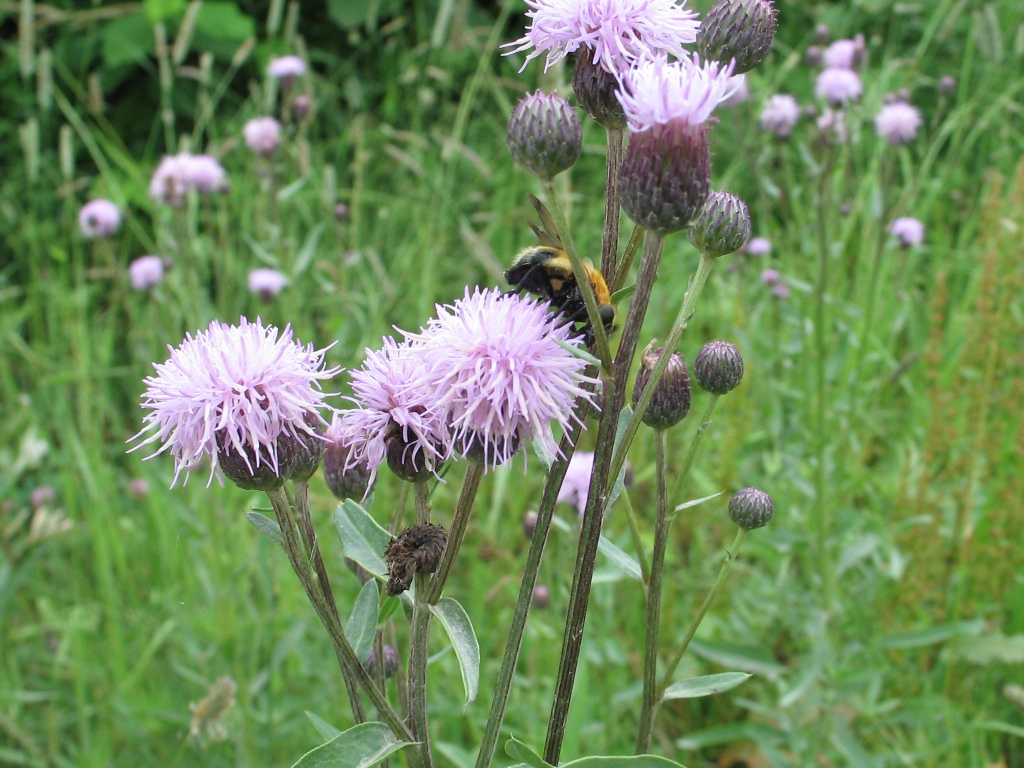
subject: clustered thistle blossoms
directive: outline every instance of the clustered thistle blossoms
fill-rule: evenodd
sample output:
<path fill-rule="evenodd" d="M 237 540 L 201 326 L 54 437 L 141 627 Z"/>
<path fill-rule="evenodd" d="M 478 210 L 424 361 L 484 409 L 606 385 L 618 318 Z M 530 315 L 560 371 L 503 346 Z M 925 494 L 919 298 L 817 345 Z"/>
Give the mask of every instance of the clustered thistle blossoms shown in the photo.
<path fill-rule="evenodd" d="M 206 455 L 211 461 L 210 481 L 228 460 L 236 471 L 241 464 L 253 480 L 267 480 L 266 474 L 284 481 L 292 466 L 284 467 L 285 459 L 294 456 L 294 441 L 319 440 L 315 426 L 324 422 L 318 411 L 325 406 L 319 381 L 332 378 L 340 369 L 324 367 L 324 351 L 294 341 L 290 326 L 281 332 L 258 319 L 253 323 L 243 317 L 237 327 L 215 321 L 194 336 L 190 333 L 164 364 L 154 364 L 156 375 L 145 378 L 147 386 L 142 406 L 150 411 L 144 418 L 146 425 L 132 440 L 151 434 L 131 450 L 155 443 L 162 444 L 149 458 L 167 451 L 175 458 L 175 483 L 183 470 L 187 476 Z M 230 479 L 240 482 L 233 471 Z"/>
<path fill-rule="evenodd" d="M 122 219 L 120 210 L 115 203 L 104 199 L 98 199 L 86 203 L 80 210 L 78 220 L 81 233 L 87 238 L 94 238 L 109 237 L 116 233 L 120 226 Z"/>
<path fill-rule="evenodd" d="M 226 191 L 228 183 L 225 171 L 216 159 L 206 155 L 194 155 L 187 152 L 172 156 L 165 156 L 157 168 L 149 186 L 149 195 L 156 201 L 177 207 L 183 204 L 189 192 L 193 190 L 202 194 Z"/>

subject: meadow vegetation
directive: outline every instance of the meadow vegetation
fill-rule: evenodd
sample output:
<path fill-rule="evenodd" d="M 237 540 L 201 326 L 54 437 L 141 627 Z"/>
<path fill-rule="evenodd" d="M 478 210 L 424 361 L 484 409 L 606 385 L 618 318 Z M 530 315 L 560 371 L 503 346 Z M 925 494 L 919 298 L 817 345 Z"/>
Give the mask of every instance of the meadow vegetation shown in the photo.
<path fill-rule="evenodd" d="M 264 496 L 195 476 L 171 489 L 171 460 L 124 453 L 141 424 L 142 380 L 188 332 L 243 316 L 284 327 L 327 352 L 328 363 L 354 369 L 395 327 L 414 331 L 469 286 L 500 286 L 512 255 L 532 241 L 528 195 L 540 187 L 508 158 L 505 126 L 518 99 L 538 87 L 570 97 L 571 70 L 501 57 L 498 46 L 522 35 L 522 2 L 147 3 L 133 5 L 0 3 L 3 173 L 0 188 L 0 764 L 34 766 L 287 765 L 322 741 L 306 711 L 342 729 L 353 723 L 332 649 L 276 544 L 249 525 L 243 512 L 267 508 Z M 1024 261 L 1020 260 L 1024 207 L 1024 11 L 1016 0 L 778 2 L 779 29 L 770 58 L 748 76 L 750 99 L 715 113 L 712 187 L 740 194 L 769 250 L 720 258 L 679 350 L 690 361 L 709 339 L 729 339 L 744 353 L 746 380 L 719 405 L 700 460 L 671 503 L 727 492 L 680 514 L 669 542 L 663 604 L 663 655 L 681 637 L 716 576 L 735 529 L 724 509 L 733 490 L 753 485 L 771 491 L 774 521 L 749 537 L 679 669 L 681 678 L 742 669 L 754 677 L 722 696 L 667 702 L 657 720 L 651 751 L 693 766 L 1024 766 L 1024 549 L 1016 538 L 1024 496 Z M 458 663 L 440 635 L 431 646 L 430 720 L 438 764 L 474 765 L 529 543 L 522 519 L 539 504 L 544 466 L 532 457 L 486 475 L 449 592 L 471 615 L 481 648 L 481 693 L 464 709 Z M 600 559 L 562 758 L 633 752 L 643 673 L 644 588 Z M 532 610 L 503 732 L 538 747 L 545 734 L 579 530 L 577 509 L 560 504 L 540 575 L 550 599 Z M 836 39 L 865 35 L 864 95 L 846 110 L 847 135 L 839 139 L 816 124 L 825 106 L 813 96 L 816 70 L 804 62 L 819 23 Z M 605 131 L 585 119 L 583 157 L 556 180 L 581 254 L 601 252 Z M 149 197 L 150 177 L 165 153 L 210 152 L 225 167 L 231 188 L 170 208 Z M 653 538 L 654 438 L 644 428 L 631 449 L 632 483 L 605 520 L 605 536 L 635 556 L 624 504 L 635 509 L 646 548 Z M 642 339 L 665 338 L 700 255 L 682 235 L 667 240 Z M 873 120 L 888 95 L 905 88 L 924 120 L 915 140 L 894 147 L 876 135 Z M 236 681 L 235 703 L 203 738 L 189 737 L 195 706 L 224 675 Z M 115 201 L 125 218 L 116 236 L 86 240 L 78 230 L 81 205 L 97 197 Z M 782 138 L 758 126 L 765 100 L 782 92 L 815 109 Z M 322 549 L 344 619 L 361 588 L 333 535 Z M 284 143 L 269 159 L 246 149 L 242 125 L 267 113 L 283 118 Z M 134 290 L 126 268 L 143 253 L 171 260 L 166 279 L 150 290 Z M 403 491 L 397 478 L 382 471 L 369 511 L 387 525 Z M 694 389 L 693 415 L 668 433 L 668 456 L 681 460 L 708 395 Z M 447 526 L 465 468 L 457 464 L 432 494 L 435 513 Z M 270 59 L 298 54 L 310 67 L 290 88 L 264 75 Z M 328 533 L 336 502 L 318 474 L 310 485 L 315 524 Z M 288 284 L 269 300 L 248 288 L 254 268 L 283 272 Z M 899 216 L 924 222 L 924 242 L 903 247 L 887 228 Z M 297 117 L 291 99 L 301 92 L 312 105 Z M 596 421 L 590 421 L 580 449 L 592 451 Z"/>

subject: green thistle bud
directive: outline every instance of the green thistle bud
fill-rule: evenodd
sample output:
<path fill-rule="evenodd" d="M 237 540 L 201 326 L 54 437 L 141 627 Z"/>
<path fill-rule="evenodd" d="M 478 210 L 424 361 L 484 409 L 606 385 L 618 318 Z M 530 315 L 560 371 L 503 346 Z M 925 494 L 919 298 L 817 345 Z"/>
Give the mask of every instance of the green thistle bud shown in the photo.
<path fill-rule="evenodd" d="M 301 433 L 288 440 L 293 443 L 292 448 L 295 454 L 295 463 L 290 475 L 291 480 L 301 482 L 308 481 L 316 471 L 325 453 L 325 442 L 322 438 L 324 431 L 324 426 L 314 413 L 308 412 L 305 420 L 307 425 L 315 434 L 309 434 Z"/>
<path fill-rule="evenodd" d="M 733 390 L 742 380 L 744 369 L 743 360 L 737 348 L 729 342 L 721 341 L 713 341 L 704 345 L 694 361 L 694 376 L 702 389 L 717 395 L 723 395 Z"/>
<path fill-rule="evenodd" d="M 728 507 L 731 520 L 745 530 L 753 530 L 764 526 L 773 518 L 774 506 L 771 497 L 764 491 L 754 488 L 744 488 L 733 495 Z"/>
<path fill-rule="evenodd" d="M 600 66 L 593 63 L 593 48 L 584 44 L 578 51 L 573 75 L 572 86 L 577 98 L 578 103 L 597 123 L 606 128 L 623 129 L 627 123 L 625 114 L 616 94 L 619 84 L 616 77 Z"/>
<path fill-rule="evenodd" d="M 691 389 L 686 363 L 683 357 L 673 351 L 665 369 L 663 376 L 657 384 L 642 419 L 643 423 L 657 430 L 669 429 L 687 416 L 691 401 Z M 653 343 L 647 347 L 643 353 L 632 396 L 632 403 L 635 408 L 650 381 L 651 374 L 663 353 L 663 349 L 652 350 Z"/>
<path fill-rule="evenodd" d="M 703 58 L 726 63 L 731 59 L 735 60 L 734 74 L 744 73 L 754 68 L 765 59 L 771 47 L 776 27 L 776 11 L 770 0 L 720 0 L 711 9 L 700 27 L 697 39 L 697 49 Z"/>
<path fill-rule="evenodd" d="M 747 207 L 740 197 L 726 191 L 717 191 L 710 194 L 701 213 L 688 233 L 689 241 L 704 255 L 714 259 L 738 251 L 748 240 L 751 230 L 751 218 Z"/>
<path fill-rule="evenodd" d="M 539 91 L 523 98 L 515 108 L 508 124 L 507 135 L 507 146 L 514 161 L 523 169 L 546 181 L 571 167 L 580 156 L 582 149 L 582 127 L 578 116 L 567 101 L 555 94 L 545 94 Z"/>
<path fill-rule="evenodd" d="M 654 126 L 649 129 L 631 136 L 620 171 L 620 186 L 621 206 L 635 223 L 647 230 L 665 235 L 688 228 L 701 211 L 709 193 L 711 166 L 707 124 L 690 125 L 673 122 Z"/>

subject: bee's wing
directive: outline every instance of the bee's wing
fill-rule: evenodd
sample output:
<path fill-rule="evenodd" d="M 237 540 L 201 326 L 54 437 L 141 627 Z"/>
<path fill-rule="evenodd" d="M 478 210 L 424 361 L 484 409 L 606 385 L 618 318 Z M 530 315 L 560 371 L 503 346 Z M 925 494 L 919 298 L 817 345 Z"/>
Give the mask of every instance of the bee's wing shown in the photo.
<path fill-rule="evenodd" d="M 540 220 L 539 226 L 531 222 L 527 222 L 536 235 L 541 245 L 549 246 L 554 248 L 563 249 L 564 247 L 558 233 L 556 224 L 551 214 L 541 201 L 532 194 L 528 195 L 531 203 L 537 212 Z"/>

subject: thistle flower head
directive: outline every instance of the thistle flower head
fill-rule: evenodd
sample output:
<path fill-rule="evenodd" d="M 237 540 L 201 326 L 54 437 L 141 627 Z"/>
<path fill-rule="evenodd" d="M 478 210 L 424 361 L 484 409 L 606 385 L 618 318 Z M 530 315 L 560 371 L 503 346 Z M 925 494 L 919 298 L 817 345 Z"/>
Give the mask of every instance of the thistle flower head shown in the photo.
<path fill-rule="evenodd" d="M 691 402 L 691 390 L 685 359 L 677 353 L 673 352 L 665 369 L 663 377 L 657 382 L 647 408 L 642 417 L 644 423 L 656 430 L 666 430 L 679 422 L 687 415 Z M 664 351 L 661 347 L 654 351 L 652 342 L 644 351 L 633 389 L 632 402 L 635 408 L 646 388 L 650 385 L 652 372 Z"/>
<path fill-rule="evenodd" d="M 288 278 L 282 273 L 276 270 L 268 268 L 261 268 L 250 271 L 248 278 L 248 287 L 250 292 L 259 296 L 263 301 L 268 302 L 272 301 L 288 283 Z"/>
<path fill-rule="evenodd" d="M 300 57 L 292 55 L 287 55 L 270 60 L 267 70 L 267 74 L 271 77 L 283 80 L 287 83 L 291 83 L 297 78 L 302 76 L 306 70 L 306 64 Z"/>
<path fill-rule="evenodd" d="M 353 395 L 350 399 L 359 407 L 342 412 L 339 426 L 350 449 L 346 467 L 367 466 L 373 480 L 381 463 L 385 461 L 405 479 L 433 472 L 453 454 L 453 444 L 446 409 L 438 403 L 438 398 L 427 380 L 430 372 L 420 346 L 407 342 L 400 344 L 390 337 L 386 337 L 380 350 L 366 350 L 366 360 L 361 368 L 351 372 Z"/>
<path fill-rule="evenodd" d="M 774 94 L 766 102 L 759 119 L 759 124 L 762 129 L 773 133 L 782 138 L 788 137 L 800 118 L 800 108 L 795 98 L 788 94 Z"/>
<path fill-rule="evenodd" d="M 206 155 L 193 155 L 186 152 L 173 156 L 165 156 L 156 170 L 150 184 L 149 194 L 154 200 L 177 207 L 183 204 L 188 193 L 192 190 L 204 194 L 223 191 L 227 188 L 227 180 L 225 171 L 215 159 Z"/>
<path fill-rule="evenodd" d="M 505 55 L 530 51 L 521 70 L 534 58 L 546 53 L 545 70 L 564 57 L 585 45 L 593 50 L 592 63 L 613 74 L 619 74 L 638 61 L 666 52 L 678 57 L 687 55 L 683 45 L 696 41 L 699 24 L 696 13 L 685 8 L 685 3 L 677 0 L 526 0 L 530 24 L 523 37 L 502 47 L 512 48 Z"/>
<path fill-rule="evenodd" d="M 736 252 L 746 244 L 751 230 L 751 221 L 748 208 L 740 197 L 728 191 L 716 191 L 710 193 L 700 214 L 688 233 L 690 242 L 704 255 L 716 258 Z"/>
<path fill-rule="evenodd" d="M 270 158 L 281 144 L 281 123 L 272 117 L 259 117 L 248 121 L 243 128 L 243 133 L 246 146 L 261 157 Z"/>
<path fill-rule="evenodd" d="M 571 167 L 580 156 L 582 149 L 582 127 L 578 116 L 569 103 L 557 94 L 548 94 L 538 91 L 524 97 L 516 106 L 509 121 L 507 131 L 507 146 L 514 161 L 525 170 L 546 181 Z"/>
<path fill-rule="evenodd" d="M 936 88 L 941 95 L 950 95 L 954 93 L 956 89 L 956 82 L 955 78 L 949 75 L 945 75 L 940 77 L 937 83 Z"/>
<path fill-rule="evenodd" d="M 333 377 L 340 368 L 324 369 L 324 351 L 295 342 L 290 326 L 280 333 L 275 326 L 264 326 L 259 318 L 254 324 L 243 317 L 237 327 L 213 321 L 206 330 L 188 336 L 164 364 L 153 364 L 157 374 L 146 378 L 142 407 L 150 411 L 144 418 L 146 425 L 132 440 L 151 433 L 131 451 L 156 442 L 163 443 L 149 458 L 169 450 L 175 460 L 175 482 L 182 471 L 188 476 L 205 454 L 211 458 L 211 481 L 225 455 L 254 475 L 264 470 L 279 476 L 279 439 L 315 437 L 314 424 L 323 421 L 318 412 L 324 405 L 320 381 Z"/>
<path fill-rule="evenodd" d="M 371 488 L 371 472 L 365 464 L 352 464 L 349 460 L 350 448 L 345 430 L 340 419 L 336 412 L 331 424 L 325 432 L 325 454 L 323 462 L 324 470 L 323 474 L 325 483 L 339 501 L 350 498 L 359 501 L 367 496 Z"/>
<path fill-rule="evenodd" d="M 731 343 L 723 341 L 712 341 L 704 345 L 694 361 L 694 377 L 701 388 L 715 395 L 725 395 L 741 383 L 744 371 L 744 364 L 738 349 Z"/>
<path fill-rule="evenodd" d="M 835 106 L 842 106 L 849 102 L 859 100 L 863 90 L 860 78 L 854 70 L 842 68 L 826 68 L 818 76 L 815 87 L 815 95 Z"/>
<path fill-rule="evenodd" d="M 900 101 L 883 106 L 875 120 L 876 133 L 890 144 L 897 145 L 907 143 L 915 138 L 918 130 L 922 123 L 920 112 L 915 107 Z"/>
<path fill-rule="evenodd" d="M 132 261 L 128 269 L 130 282 L 135 291 L 149 291 L 164 281 L 166 265 L 161 257 L 153 255 L 144 255 Z"/>
<path fill-rule="evenodd" d="M 865 43 L 863 35 L 859 35 L 854 39 L 846 39 L 836 40 L 827 47 L 822 55 L 822 62 L 825 68 L 850 69 L 855 69 L 862 63 L 866 52 Z"/>
<path fill-rule="evenodd" d="M 626 73 L 618 93 L 631 129 L 636 134 L 656 126 L 674 123 L 696 126 L 707 122 L 718 105 L 732 94 L 732 65 L 706 61 L 702 63 L 697 57 L 670 62 L 664 55 L 642 61 Z"/>
<path fill-rule="evenodd" d="M 580 516 L 584 515 L 589 495 L 589 487 L 593 470 L 595 456 L 593 452 L 574 451 L 569 463 L 555 502 L 564 502 L 576 507 Z"/>
<path fill-rule="evenodd" d="M 122 218 L 119 208 L 113 202 L 103 199 L 98 199 L 86 203 L 80 210 L 78 220 L 81 233 L 87 238 L 94 238 L 109 237 L 116 233 L 120 226 Z"/>
<path fill-rule="evenodd" d="M 719 0 L 710 10 L 702 23 L 698 34 L 697 47 L 701 55 L 708 59 L 724 62 L 733 60 L 736 73 L 749 72 L 766 58 L 773 42 L 776 23 L 776 11 L 770 0 Z"/>
<path fill-rule="evenodd" d="M 745 530 L 753 530 L 765 526 L 773 518 L 774 506 L 771 497 L 764 491 L 754 488 L 744 488 L 734 494 L 729 503 L 728 509 L 731 520 Z"/>
<path fill-rule="evenodd" d="M 771 253 L 772 249 L 772 244 L 767 238 L 761 237 L 755 237 L 748 242 L 745 249 L 748 255 L 755 257 L 765 256 Z"/>
<path fill-rule="evenodd" d="M 912 217 L 902 217 L 894 220 L 889 227 L 889 232 L 897 237 L 903 247 L 909 247 L 918 245 L 922 243 L 924 238 L 924 226 L 922 222 Z"/>
<path fill-rule="evenodd" d="M 575 418 L 575 398 L 582 396 L 593 402 L 583 384 L 597 382 L 583 375 L 587 363 L 560 344 L 579 345 L 569 324 L 561 323 L 545 304 L 527 297 L 495 290 L 466 289 L 465 296 L 450 306 L 437 306 L 437 316 L 423 333 L 409 336 L 422 345 L 436 404 L 450 412 L 450 422 L 460 453 L 464 454 L 476 445 L 483 448 L 485 465 L 495 466 L 506 462 L 528 438 L 536 440 L 550 456 L 560 455 L 551 424 L 556 421 L 564 431 Z"/>
<path fill-rule="evenodd" d="M 770 287 L 775 285 L 780 279 L 780 273 L 775 269 L 770 268 L 762 271 L 760 275 L 760 279 L 763 284 Z"/>

